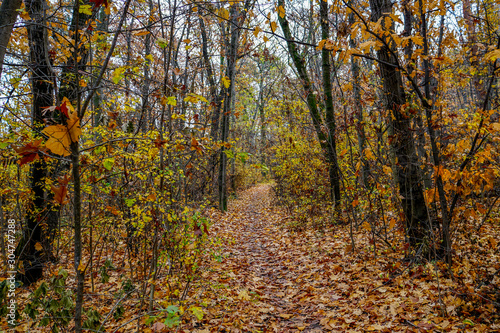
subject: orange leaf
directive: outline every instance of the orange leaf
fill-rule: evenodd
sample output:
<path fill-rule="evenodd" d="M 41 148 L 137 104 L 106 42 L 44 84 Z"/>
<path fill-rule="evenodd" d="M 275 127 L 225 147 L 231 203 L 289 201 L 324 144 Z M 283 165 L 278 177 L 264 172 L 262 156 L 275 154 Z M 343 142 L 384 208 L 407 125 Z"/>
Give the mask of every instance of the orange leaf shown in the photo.
<path fill-rule="evenodd" d="M 69 147 L 71 142 L 70 134 L 67 127 L 63 125 L 53 125 L 45 128 L 42 132 L 48 136 L 49 138 L 45 144 L 48 149 L 53 153 L 59 155 L 66 156 L 70 155 Z"/>
<path fill-rule="evenodd" d="M 58 186 L 51 185 L 51 188 L 54 193 L 54 202 L 55 200 L 58 204 L 63 205 L 67 203 L 68 201 L 68 190 L 66 185 L 62 185 Z"/>

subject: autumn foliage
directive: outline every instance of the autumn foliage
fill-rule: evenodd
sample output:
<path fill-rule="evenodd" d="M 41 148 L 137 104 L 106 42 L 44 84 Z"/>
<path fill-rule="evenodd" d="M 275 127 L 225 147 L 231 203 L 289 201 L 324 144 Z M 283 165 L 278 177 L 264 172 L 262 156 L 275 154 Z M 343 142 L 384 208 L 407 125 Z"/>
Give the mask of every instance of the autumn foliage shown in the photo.
<path fill-rule="evenodd" d="M 500 330 L 499 198 L 500 194 L 499 117 L 500 18 L 496 1 L 322 1 L 303 4 L 282 0 L 271 2 L 249 0 L 213 2 L 180 1 L 88 0 L 77 2 L 19 1 L 3 0 L 0 17 L 17 24 L 0 24 L 1 77 L 0 82 L 0 241 L 2 269 L 7 275 L 0 282 L 0 327 L 17 331 L 174 332 L 351 332 L 463 331 L 492 332 Z M 17 304 L 10 320 L 12 299 Z"/>

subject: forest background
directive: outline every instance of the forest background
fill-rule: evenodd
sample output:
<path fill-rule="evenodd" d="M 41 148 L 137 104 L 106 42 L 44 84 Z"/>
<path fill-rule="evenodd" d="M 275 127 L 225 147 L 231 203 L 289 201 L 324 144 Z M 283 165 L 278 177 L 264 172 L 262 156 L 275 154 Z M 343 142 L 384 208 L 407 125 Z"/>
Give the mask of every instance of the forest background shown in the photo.
<path fill-rule="evenodd" d="M 280 233 L 333 235 L 343 240 L 342 253 L 358 264 L 367 260 L 381 266 L 383 287 L 399 278 L 412 277 L 419 289 L 437 283 L 431 313 L 441 319 L 431 320 L 428 313 L 420 325 L 399 321 L 406 329 L 497 330 L 500 295 L 498 251 L 499 125 L 500 5 L 497 0 L 470 1 L 426 0 L 271 1 L 91 0 L 86 1 L 4 0 L 0 8 L 0 126 L 1 178 L 0 203 L 2 264 L 6 275 L 0 286 L 2 327 L 26 331 L 29 327 L 57 331 L 150 331 L 211 328 L 211 319 L 227 315 L 211 312 L 211 303 L 199 297 L 201 290 L 218 290 L 208 277 L 214 267 L 228 258 L 234 235 L 212 232 L 228 224 L 228 201 L 242 204 L 238 193 L 258 183 L 271 183 L 273 204 Z M 15 321 L 9 322 L 11 291 L 16 295 Z M 333 314 L 318 321 L 324 329 L 334 329 Z M 239 289 L 236 299 L 246 303 L 254 299 Z M 233 320 L 228 327 L 245 331 L 244 325 Z M 16 284 L 8 279 L 7 271 L 16 271 Z M 379 324 L 364 329 L 393 331 Z M 354 322 L 343 322 L 342 327 L 360 327 Z M 275 314 L 284 322 L 291 317 Z M 231 223 L 241 223 L 236 214 Z"/>

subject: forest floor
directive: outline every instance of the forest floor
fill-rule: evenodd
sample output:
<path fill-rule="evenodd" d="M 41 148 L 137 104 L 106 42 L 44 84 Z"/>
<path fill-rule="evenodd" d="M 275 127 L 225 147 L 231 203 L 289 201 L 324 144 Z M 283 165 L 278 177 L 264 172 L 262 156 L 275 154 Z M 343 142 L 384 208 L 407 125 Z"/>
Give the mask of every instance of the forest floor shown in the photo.
<path fill-rule="evenodd" d="M 168 328 L 163 322 L 169 304 L 167 291 L 172 284 L 165 276 L 158 279 L 155 293 L 157 317 L 149 317 L 146 305 L 140 297 L 123 297 L 123 282 L 129 270 L 125 246 L 114 246 L 108 256 L 115 259 L 116 268 L 109 270 L 109 281 L 102 283 L 96 278 L 95 292 L 87 280 L 85 301 L 87 306 L 92 306 L 105 318 L 101 332 L 129 333 L 178 332 L 202 333 L 223 332 L 480 332 L 500 332 L 499 305 L 487 288 L 498 283 L 498 246 L 491 246 L 487 255 L 476 255 L 478 247 L 475 243 L 457 238 L 460 248 L 456 250 L 452 278 L 442 262 L 409 262 L 404 260 L 400 227 L 394 225 L 385 242 L 377 238 L 374 248 L 372 232 L 361 226 L 352 228 L 348 225 L 335 225 L 310 227 L 299 230 L 290 226 L 293 220 L 274 198 L 271 185 L 256 185 L 239 193 L 229 204 L 229 209 L 225 214 L 215 210 L 207 211 L 211 221 L 208 239 L 213 242 L 207 246 L 201 265 L 181 307 L 185 310 L 178 320 L 180 325 Z M 63 266 L 69 273 L 70 287 L 74 285 L 73 260 L 71 255 L 67 255 L 47 270 L 48 277 L 57 276 L 56 272 Z M 14 331 L 21 332 L 47 332 L 49 327 L 41 328 L 38 321 L 25 318 Z M 34 287 L 19 289 L 17 297 L 20 304 L 27 304 L 31 292 L 40 285 L 41 281 Z M 486 242 L 494 242 L 500 230 L 493 223 L 483 233 Z M 123 303 L 123 313 L 113 320 L 117 304 Z M 492 284 L 481 284 L 485 276 L 489 276 Z M 71 332 L 71 324 L 61 332 Z M 5 323 L 2 317 L 0 327 Z"/>
<path fill-rule="evenodd" d="M 410 265 L 403 262 L 401 256 L 387 252 L 374 257 L 369 245 L 369 234 L 357 231 L 354 236 L 357 245 L 353 254 L 348 226 L 334 226 L 320 230 L 294 231 L 286 226 L 288 218 L 285 212 L 274 204 L 270 185 L 258 185 L 243 192 L 231 202 L 228 213 L 219 215 L 210 232 L 223 240 L 224 257 L 221 262 L 209 266 L 203 275 L 211 283 L 200 295 L 206 304 L 205 317 L 188 331 L 197 332 L 378 332 L 500 332 L 500 326 L 488 320 L 496 311 L 490 303 L 478 313 L 468 315 L 463 310 L 465 303 L 456 290 L 456 282 L 442 276 L 446 268 L 430 264 Z"/>

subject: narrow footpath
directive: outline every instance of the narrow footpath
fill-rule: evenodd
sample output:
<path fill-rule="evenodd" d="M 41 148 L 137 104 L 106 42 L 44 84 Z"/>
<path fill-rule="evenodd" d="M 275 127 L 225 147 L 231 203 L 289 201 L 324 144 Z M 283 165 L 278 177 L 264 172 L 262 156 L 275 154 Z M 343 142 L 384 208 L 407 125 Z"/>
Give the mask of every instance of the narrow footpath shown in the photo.
<path fill-rule="evenodd" d="M 394 278 L 387 284 L 387 268 L 392 266 L 387 257 L 374 260 L 369 250 L 357 249 L 355 256 L 348 249 L 350 238 L 346 227 L 333 227 L 323 231 L 309 230 L 298 232 L 290 231 L 285 224 L 291 220 L 273 202 L 270 185 L 259 185 L 241 193 L 237 199 L 231 201 L 229 211 L 220 216 L 211 230 L 211 235 L 222 239 L 221 261 L 216 263 L 204 272 L 204 278 L 210 283 L 201 297 L 206 300 L 205 317 L 194 332 L 394 332 L 419 332 L 436 326 L 441 319 L 435 319 L 434 324 L 430 324 L 436 306 L 437 286 L 432 282 L 427 284 L 428 289 L 415 288 L 414 282 L 403 276 Z M 364 235 L 357 235 L 357 241 L 369 244 Z"/>

